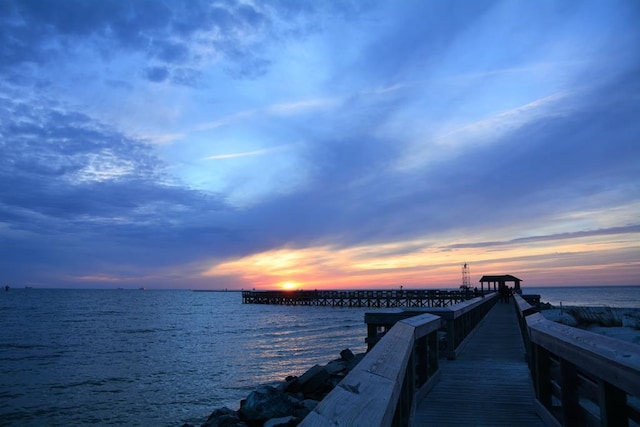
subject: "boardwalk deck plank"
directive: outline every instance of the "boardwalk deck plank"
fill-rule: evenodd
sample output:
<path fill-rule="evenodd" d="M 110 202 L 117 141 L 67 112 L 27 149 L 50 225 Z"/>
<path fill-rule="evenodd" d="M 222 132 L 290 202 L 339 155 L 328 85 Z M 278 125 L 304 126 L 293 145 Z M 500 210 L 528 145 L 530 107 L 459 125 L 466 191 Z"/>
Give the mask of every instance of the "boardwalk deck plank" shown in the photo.
<path fill-rule="evenodd" d="M 418 405 L 413 425 L 417 427 L 426 426 L 534 426 L 544 426 L 544 422 L 535 413 L 528 369 L 524 359 L 524 348 L 514 309 L 511 304 L 498 303 L 487 315 L 476 332 L 456 360 L 442 360 L 440 381 Z"/>

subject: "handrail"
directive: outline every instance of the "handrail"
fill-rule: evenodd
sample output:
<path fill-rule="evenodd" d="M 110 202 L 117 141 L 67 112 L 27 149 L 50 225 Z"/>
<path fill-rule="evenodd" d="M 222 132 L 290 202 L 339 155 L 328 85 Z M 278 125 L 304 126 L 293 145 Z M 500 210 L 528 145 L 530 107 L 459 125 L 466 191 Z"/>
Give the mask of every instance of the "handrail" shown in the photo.
<path fill-rule="evenodd" d="M 640 410 L 638 406 L 640 399 L 640 346 L 548 320 L 540 313 L 527 314 L 527 307 L 516 298 L 515 303 L 526 324 L 526 332 L 523 336 L 529 354 L 530 366 L 536 398 L 536 409 L 541 417 L 550 425 L 628 425 L 630 420 L 640 423 Z"/>
<path fill-rule="evenodd" d="M 441 318 L 430 314 L 424 314 L 398 321 L 363 359 L 316 407 L 302 422 L 299 426 L 404 426 L 409 425 L 416 404 L 436 382 L 439 376 L 438 348 L 437 333 L 441 325 Z"/>
<path fill-rule="evenodd" d="M 500 296 L 496 293 L 491 293 L 483 297 L 479 297 L 447 307 L 438 307 L 414 309 L 404 308 L 365 313 L 365 322 L 368 330 L 367 337 L 368 348 L 372 349 L 377 342 L 398 320 L 425 313 L 437 315 L 443 319 L 446 329 L 446 356 L 450 359 L 455 359 L 464 346 L 471 333 L 497 301 Z"/>
<path fill-rule="evenodd" d="M 536 313 L 540 310 L 538 307 L 533 306 L 520 295 L 514 293 L 514 305 L 525 348 L 525 357 L 531 371 L 532 369 L 531 363 L 532 361 L 532 354 L 531 343 L 529 337 L 529 330 L 526 319 L 530 315 Z"/>

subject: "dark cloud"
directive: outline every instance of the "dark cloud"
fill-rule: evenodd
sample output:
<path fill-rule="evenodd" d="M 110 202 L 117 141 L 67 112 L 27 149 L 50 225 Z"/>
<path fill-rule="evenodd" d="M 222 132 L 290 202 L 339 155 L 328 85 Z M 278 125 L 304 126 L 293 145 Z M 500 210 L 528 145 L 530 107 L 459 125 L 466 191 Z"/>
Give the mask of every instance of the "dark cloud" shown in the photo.
<path fill-rule="evenodd" d="M 150 67 L 145 70 L 145 74 L 147 78 L 151 81 L 156 82 L 162 82 L 166 80 L 169 76 L 169 70 L 165 67 Z"/>
<path fill-rule="evenodd" d="M 54 61 L 62 61 L 80 46 L 87 46 L 97 52 L 102 52 L 104 59 L 113 59 L 113 49 L 124 53 L 142 53 L 150 60 L 160 62 L 156 67 L 146 67 L 145 74 L 152 81 L 171 81 L 178 84 L 194 83 L 180 74 L 171 79 L 160 69 L 166 69 L 168 73 L 172 67 L 190 67 L 204 60 L 205 50 L 227 58 L 229 73 L 240 78 L 255 78 L 264 74 L 272 61 L 265 55 L 267 40 L 283 40 L 275 35 L 274 21 L 293 15 L 299 18 L 293 26 L 313 21 L 310 17 L 300 18 L 303 14 L 319 13 L 324 7 L 303 8 L 282 2 L 259 8 L 232 0 L 216 4 L 203 0 L 167 3 L 150 0 L 108 0 L 97 2 L 82 0 L 8 0 L 3 2 L 0 17 L 0 68 L 11 68 L 27 64 L 45 65 Z"/>
<path fill-rule="evenodd" d="M 154 48 L 157 52 L 156 57 L 162 61 L 172 63 L 178 63 L 187 61 L 189 58 L 189 51 L 188 47 L 184 44 L 165 41 L 156 42 Z"/>
<path fill-rule="evenodd" d="M 218 212 L 227 208 L 218 197 L 179 186 L 164 173 L 164 166 L 155 156 L 150 146 L 129 138 L 79 113 L 53 109 L 43 104 L 37 107 L 4 99 L 2 105 L 4 112 L 0 121 L 0 151 L 3 161 L 0 167 L 0 217 L 15 231 L 26 231 L 51 235 L 64 230 L 77 238 L 87 235 L 99 236 L 106 247 L 114 236 L 140 238 L 139 244 L 144 244 L 143 233 L 147 236 L 163 235 L 167 229 L 190 227 L 195 218 L 196 228 L 206 212 Z"/>

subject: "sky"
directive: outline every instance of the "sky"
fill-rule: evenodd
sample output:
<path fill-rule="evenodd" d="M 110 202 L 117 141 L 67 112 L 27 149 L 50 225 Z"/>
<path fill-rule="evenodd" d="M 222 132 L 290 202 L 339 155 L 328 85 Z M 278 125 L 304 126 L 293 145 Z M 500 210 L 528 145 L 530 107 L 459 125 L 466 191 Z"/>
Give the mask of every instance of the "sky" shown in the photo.
<path fill-rule="evenodd" d="M 640 3 L 634 0 L 537 1 L 489 0 L 467 1 L 310 1 L 4 0 L 0 2 L 0 283 L 18 287 L 243 289 L 438 288 L 460 286 L 462 263 L 468 263 L 472 285 L 487 274 L 512 274 L 524 280 L 522 286 L 569 285 L 640 285 Z"/>

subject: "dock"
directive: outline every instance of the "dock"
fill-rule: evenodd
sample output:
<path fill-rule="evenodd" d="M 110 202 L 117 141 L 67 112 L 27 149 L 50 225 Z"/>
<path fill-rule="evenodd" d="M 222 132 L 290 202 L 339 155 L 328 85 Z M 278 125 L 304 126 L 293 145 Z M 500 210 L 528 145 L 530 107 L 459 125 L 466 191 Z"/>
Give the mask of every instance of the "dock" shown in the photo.
<path fill-rule="evenodd" d="M 290 291 L 242 291 L 242 304 L 298 305 L 311 306 L 341 307 L 392 308 L 415 308 L 446 307 L 451 306 L 478 296 L 473 290 L 445 290 L 429 289 L 427 290 L 369 290 L 347 291 L 319 290 L 308 291 L 304 290 Z"/>
<path fill-rule="evenodd" d="M 536 413 L 534 405 L 534 396 L 527 364 L 525 358 L 525 350 L 513 304 L 497 303 L 484 319 L 455 360 L 442 359 L 440 363 L 441 376 L 438 382 L 424 399 L 417 404 L 413 426 L 513 426 L 515 421 L 520 427 L 545 425 Z"/>

